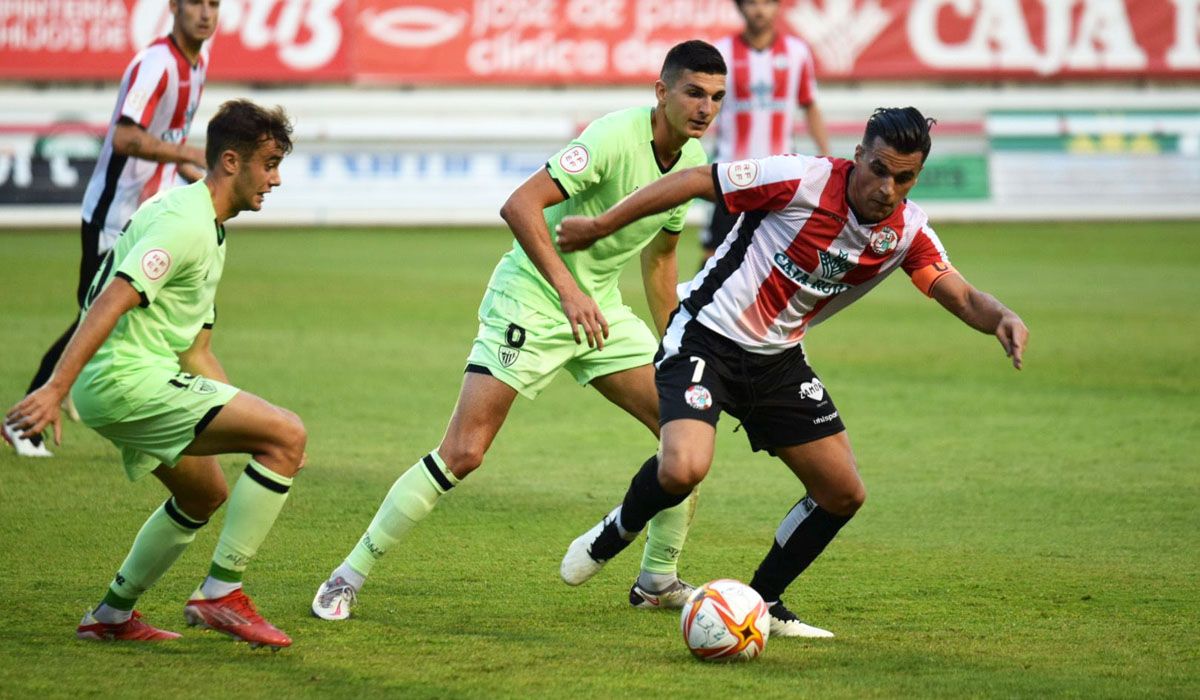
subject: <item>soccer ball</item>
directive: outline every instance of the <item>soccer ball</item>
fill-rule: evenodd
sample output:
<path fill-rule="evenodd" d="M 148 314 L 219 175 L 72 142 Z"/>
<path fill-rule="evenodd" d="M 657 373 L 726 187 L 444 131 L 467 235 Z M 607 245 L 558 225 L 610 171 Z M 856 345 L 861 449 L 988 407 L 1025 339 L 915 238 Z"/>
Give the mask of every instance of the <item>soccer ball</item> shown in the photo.
<path fill-rule="evenodd" d="M 769 634 L 769 617 L 768 608 L 759 594 L 747 585 L 733 579 L 718 579 L 705 584 L 694 591 L 682 609 L 681 629 L 685 643 L 696 658 L 706 661 L 748 660 L 757 657 L 764 650 Z"/>

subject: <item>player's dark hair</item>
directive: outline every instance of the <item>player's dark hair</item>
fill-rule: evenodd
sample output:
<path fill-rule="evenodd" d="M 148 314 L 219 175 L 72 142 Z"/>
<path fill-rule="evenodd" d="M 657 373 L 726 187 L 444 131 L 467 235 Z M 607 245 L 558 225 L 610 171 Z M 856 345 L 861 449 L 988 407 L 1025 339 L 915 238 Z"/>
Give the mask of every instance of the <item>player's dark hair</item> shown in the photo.
<path fill-rule="evenodd" d="M 689 40 L 676 45 L 671 48 L 666 57 L 660 73 L 660 79 L 669 86 L 673 85 L 684 70 L 708 74 L 727 75 L 727 68 L 725 62 L 718 50 L 709 43 L 699 40 Z"/>
<path fill-rule="evenodd" d="M 877 136 L 886 144 L 902 154 L 913 153 L 919 151 L 923 154 L 922 163 L 927 158 L 931 148 L 930 128 L 937 123 L 935 119 L 925 117 L 917 108 L 911 106 L 904 108 L 877 108 L 867 122 L 863 139 L 864 148 L 871 146 Z"/>
<path fill-rule="evenodd" d="M 273 140 L 286 155 L 292 150 L 291 136 L 293 129 L 290 119 L 282 107 L 265 108 L 245 99 L 237 99 L 224 102 L 208 124 L 205 156 L 209 170 L 215 167 L 221 153 L 227 150 L 234 150 L 244 158 L 249 158 L 262 142 Z"/>

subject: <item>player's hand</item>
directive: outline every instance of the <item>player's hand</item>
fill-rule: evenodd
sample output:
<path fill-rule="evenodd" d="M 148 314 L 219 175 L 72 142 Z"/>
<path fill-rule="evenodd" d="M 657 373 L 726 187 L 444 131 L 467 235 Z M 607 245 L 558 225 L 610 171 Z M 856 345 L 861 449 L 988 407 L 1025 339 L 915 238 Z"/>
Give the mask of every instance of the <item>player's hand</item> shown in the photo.
<path fill-rule="evenodd" d="M 27 396 L 7 413 L 5 421 L 21 432 L 21 438 L 28 439 L 41 434 L 47 426 L 53 425 L 55 444 L 60 445 L 62 432 L 60 406 L 63 396 L 49 385 L 45 385 Z"/>
<path fill-rule="evenodd" d="M 604 234 L 594 218 L 579 216 L 567 216 L 556 227 L 557 241 L 559 248 L 564 252 L 575 252 L 589 247 Z"/>
<path fill-rule="evenodd" d="M 604 341 L 609 335 L 609 325 L 594 300 L 576 288 L 572 293 L 560 294 L 562 308 L 570 326 L 576 343 L 581 344 L 580 326 L 583 330 L 589 347 L 595 347 L 598 351 L 603 348 Z"/>
<path fill-rule="evenodd" d="M 1004 315 L 997 326 L 995 333 L 1007 356 L 1011 358 L 1014 368 L 1020 370 L 1022 366 L 1023 354 L 1026 347 L 1029 332 L 1027 327 L 1017 315 L 1010 312 Z"/>

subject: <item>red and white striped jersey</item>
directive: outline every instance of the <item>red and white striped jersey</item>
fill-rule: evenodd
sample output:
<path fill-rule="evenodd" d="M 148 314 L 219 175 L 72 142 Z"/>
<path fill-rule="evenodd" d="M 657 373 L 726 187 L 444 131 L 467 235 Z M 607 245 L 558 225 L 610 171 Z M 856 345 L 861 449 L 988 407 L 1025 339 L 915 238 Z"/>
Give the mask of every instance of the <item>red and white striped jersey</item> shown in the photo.
<path fill-rule="evenodd" d="M 98 252 L 102 255 L 109 250 L 125 225 L 140 204 L 161 190 L 177 184 L 176 164 L 161 163 L 115 154 L 112 143 L 118 121 L 124 117 L 135 122 L 156 138 L 172 144 L 185 142 L 194 115 L 198 108 L 206 77 L 207 56 L 204 51 L 192 66 L 171 37 L 167 36 L 156 40 L 136 55 L 123 75 L 116 104 L 102 148 L 83 199 L 82 220 L 102 228 Z"/>
<path fill-rule="evenodd" d="M 678 287 L 681 306 L 692 318 L 749 351 L 772 355 L 799 344 L 809 326 L 820 322 L 857 300 L 897 268 L 902 268 L 920 290 L 928 296 L 937 280 L 954 272 L 945 251 L 923 211 L 911 201 L 904 201 L 888 218 L 877 223 L 860 224 L 847 203 L 846 191 L 853 162 L 841 159 L 786 155 L 712 165 L 718 203 L 732 214 L 741 214 L 737 224 L 696 278 Z"/>
<path fill-rule="evenodd" d="M 817 87 L 814 60 L 808 45 L 798 37 L 778 33 L 772 45 L 760 51 L 750 47 L 740 35 L 729 36 L 714 42 L 727 64 L 727 93 L 715 125 L 716 150 L 714 161 L 732 161 L 791 152 L 796 106 L 809 106 L 816 100 Z"/>

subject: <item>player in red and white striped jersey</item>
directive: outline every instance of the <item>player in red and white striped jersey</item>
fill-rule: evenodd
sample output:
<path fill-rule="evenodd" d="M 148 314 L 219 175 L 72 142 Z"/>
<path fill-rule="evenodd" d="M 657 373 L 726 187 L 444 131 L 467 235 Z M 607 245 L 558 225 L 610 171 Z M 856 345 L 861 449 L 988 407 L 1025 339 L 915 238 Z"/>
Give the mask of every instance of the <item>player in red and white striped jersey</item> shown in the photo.
<path fill-rule="evenodd" d="M 991 296 L 974 288 L 953 268 L 921 209 L 906 199 L 929 154 L 931 121 L 912 108 L 877 110 L 870 119 L 853 161 L 799 156 L 774 156 L 691 169 L 651 183 L 596 219 L 566 218 L 560 225 L 558 241 L 562 251 L 581 249 L 630 221 L 703 196 L 739 218 L 733 232 L 694 280 L 679 286 L 680 307 L 674 313 L 655 360 L 662 421 L 660 459 L 649 461 L 635 476 L 622 504 L 599 524 L 572 544 L 563 562 L 563 577 L 579 583 L 622 549 L 656 512 L 682 501 L 706 475 L 712 462 L 716 422 L 723 411 L 741 420 L 753 448 L 779 456 L 808 490 L 781 522 L 771 548 L 750 583 L 771 607 L 771 636 L 829 637 L 832 633 L 803 623 L 779 601 L 784 590 L 821 552 L 864 502 L 865 492 L 843 423 L 828 391 L 808 366 L 801 343 L 806 329 L 855 301 L 897 268 L 904 270 L 919 289 L 976 330 L 995 335 L 1016 368 L 1021 367 L 1028 331 L 1021 319 Z"/>
<path fill-rule="evenodd" d="M 81 229 L 81 259 L 77 289 L 77 303 L 82 305 L 84 295 L 104 258 L 137 208 L 156 193 L 180 182 L 180 178 L 189 182 L 203 178 L 205 162 L 203 150 L 185 144 L 204 87 L 208 59 L 203 44 L 217 29 L 220 0 L 169 0 L 174 21 L 171 33 L 153 42 L 134 57 L 124 73 L 109 128 L 83 199 Z M 78 317 L 45 353 L 27 393 L 44 384 L 76 327 Z M 17 435 L 5 425 L 2 433 L 21 456 L 52 456 L 39 436 L 29 441 Z"/>
<path fill-rule="evenodd" d="M 740 34 L 726 37 L 713 43 L 723 55 L 729 70 L 727 99 L 713 131 L 716 137 L 713 161 L 722 162 L 757 158 L 793 151 L 794 118 L 797 106 L 804 110 L 809 133 L 816 145 L 818 154 L 828 154 L 830 150 L 824 119 L 817 103 L 817 86 L 814 60 L 810 48 L 802 39 L 777 30 L 776 20 L 780 7 L 780 0 L 734 0 L 745 22 L 745 30 Z M 710 223 L 701 234 L 701 241 L 708 257 L 728 234 L 735 218 L 718 207 L 714 209 Z"/>

